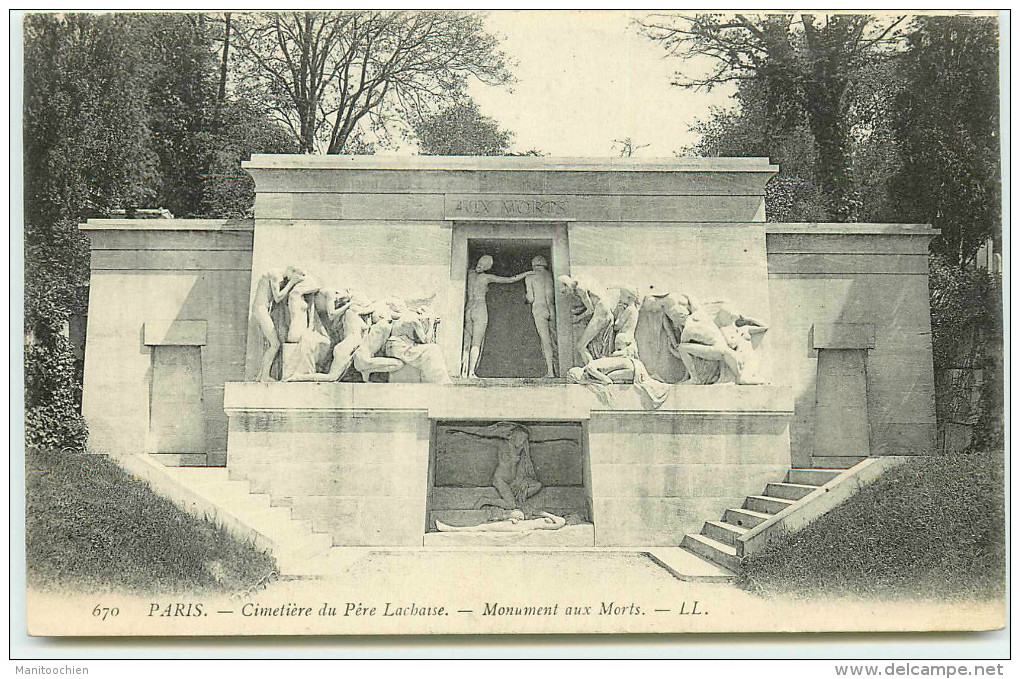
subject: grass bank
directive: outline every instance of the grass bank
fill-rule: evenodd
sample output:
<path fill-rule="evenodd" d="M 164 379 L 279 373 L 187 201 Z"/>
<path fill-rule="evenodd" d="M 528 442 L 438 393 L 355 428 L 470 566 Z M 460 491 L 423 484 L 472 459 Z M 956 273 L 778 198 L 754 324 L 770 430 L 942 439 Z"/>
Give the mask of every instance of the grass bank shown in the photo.
<path fill-rule="evenodd" d="M 105 456 L 30 450 L 26 452 L 26 529 L 27 575 L 29 585 L 40 588 L 72 588 L 77 591 L 125 590 L 139 592 L 238 591 L 261 581 L 276 568 L 272 556 L 237 538 L 222 526 L 189 515 L 168 500 L 152 492 L 147 483 L 136 480 Z"/>
<path fill-rule="evenodd" d="M 743 562 L 737 584 L 750 591 L 766 595 L 951 599 L 1002 597 L 1005 590 L 1005 552 L 1004 463 L 1002 453 L 974 453 L 915 459 L 896 468 L 800 532 L 785 536 Z"/>

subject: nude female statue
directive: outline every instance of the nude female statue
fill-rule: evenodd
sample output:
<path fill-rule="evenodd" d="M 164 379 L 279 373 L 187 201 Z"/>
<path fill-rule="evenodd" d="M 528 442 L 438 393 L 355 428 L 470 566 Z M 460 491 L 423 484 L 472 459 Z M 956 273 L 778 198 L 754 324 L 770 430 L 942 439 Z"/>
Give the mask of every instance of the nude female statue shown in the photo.
<path fill-rule="evenodd" d="M 584 305 L 584 311 L 577 320 L 583 321 L 587 320 L 587 324 L 576 344 L 577 351 L 585 365 L 591 362 L 594 357 L 589 349 L 589 344 L 599 336 L 609 331 L 614 324 L 614 311 L 606 291 L 591 283 L 564 275 L 558 278 L 559 283 L 578 297 Z"/>
<path fill-rule="evenodd" d="M 713 314 L 711 305 L 699 307 L 683 320 L 679 341 L 675 354 L 684 362 L 692 384 L 706 384 L 709 378 L 699 372 L 693 358 L 699 358 L 718 362 L 731 373 L 736 383 L 742 383 L 742 371 L 740 358 L 736 350 L 739 346 L 738 321 L 741 326 L 752 326 L 765 330 L 764 324 L 735 312 L 729 305 L 722 303 Z M 682 309 L 675 311 L 682 317 Z"/>
<path fill-rule="evenodd" d="M 272 269 L 263 274 L 258 280 L 252 305 L 252 313 L 269 345 L 264 354 L 256 380 L 262 382 L 269 381 L 272 365 L 281 347 L 281 339 L 271 317 L 271 311 L 278 304 L 282 302 L 303 279 L 305 275 L 303 271 L 292 266 L 281 269 Z"/>
<path fill-rule="evenodd" d="M 532 266 L 534 274 L 525 278 L 526 291 L 526 299 L 530 303 L 533 317 L 540 338 L 542 350 L 547 369 L 545 377 L 550 378 L 555 377 L 553 358 L 554 354 L 554 283 L 545 258 L 540 255 L 532 259 Z"/>
<path fill-rule="evenodd" d="M 537 513 L 538 518 L 526 519 L 522 511 L 515 510 L 509 518 L 505 520 L 488 522 L 472 526 L 454 526 L 443 523 L 437 520 L 436 525 L 437 530 L 443 532 L 526 532 L 534 530 L 558 530 L 566 524 L 566 519 L 543 511 Z"/>
<path fill-rule="evenodd" d="M 486 273 L 493 266 L 493 258 L 488 255 L 482 255 L 473 269 L 469 269 L 467 276 L 467 298 L 462 359 L 461 377 L 476 378 L 475 370 L 481 354 L 488 322 L 488 315 L 486 297 L 489 285 L 493 283 L 506 284 L 518 282 L 534 272 L 525 272 L 508 278 Z"/>
<path fill-rule="evenodd" d="M 376 355 L 383 350 L 387 341 L 390 337 L 393 324 L 392 318 L 380 310 L 372 313 L 372 324 L 354 354 L 353 359 L 354 367 L 362 376 L 363 381 L 367 383 L 372 373 L 389 373 L 401 369 L 406 364 L 400 359 Z"/>
<path fill-rule="evenodd" d="M 372 313 L 372 307 L 364 301 L 351 296 L 346 303 L 334 311 L 332 318 L 334 327 L 339 324 L 342 329 L 342 340 L 334 346 L 329 373 L 304 373 L 290 376 L 287 381 L 306 382 L 322 382 L 339 381 L 351 365 L 355 351 L 359 348 L 370 327 L 363 317 Z"/>

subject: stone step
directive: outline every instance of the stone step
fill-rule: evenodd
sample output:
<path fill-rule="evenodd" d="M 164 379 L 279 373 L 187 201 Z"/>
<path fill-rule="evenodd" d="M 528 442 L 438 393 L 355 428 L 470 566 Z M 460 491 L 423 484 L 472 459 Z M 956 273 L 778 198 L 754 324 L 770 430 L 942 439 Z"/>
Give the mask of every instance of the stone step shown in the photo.
<path fill-rule="evenodd" d="M 812 456 L 811 461 L 813 468 L 829 470 L 844 470 L 852 467 L 868 458 L 864 456 Z"/>
<path fill-rule="evenodd" d="M 277 507 L 262 507 L 250 508 L 236 507 L 229 513 L 264 535 L 274 540 L 286 536 L 286 531 L 290 528 L 291 520 L 290 509 Z"/>
<path fill-rule="evenodd" d="M 151 458 L 166 466 L 171 468 L 188 467 L 207 467 L 209 463 L 208 456 L 204 453 L 150 453 Z"/>
<path fill-rule="evenodd" d="M 740 561 L 736 554 L 736 548 L 700 534 L 686 534 L 680 546 L 689 550 L 711 562 L 735 572 L 739 569 Z"/>
<path fill-rule="evenodd" d="M 650 559 L 679 580 L 689 582 L 712 582 L 723 583 L 732 582 L 736 576 L 731 571 L 705 559 L 686 548 L 678 547 L 655 547 L 649 548 L 646 553 Z"/>
<path fill-rule="evenodd" d="M 769 497 L 791 500 L 799 500 L 817 489 L 815 486 L 790 483 L 768 483 L 764 494 Z"/>
<path fill-rule="evenodd" d="M 713 521 L 706 521 L 702 530 L 702 534 L 715 540 L 736 547 L 737 539 L 749 530 L 740 526 L 723 522 Z"/>
<path fill-rule="evenodd" d="M 277 555 L 301 558 L 311 558 L 319 555 L 333 547 L 332 535 L 323 533 L 309 533 L 296 536 L 290 541 L 276 544 Z"/>
<path fill-rule="evenodd" d="M 744 507 L 753 511 L 771 514 L 776 514 L 782 511 L 794 503 L 794 501 L 779 498 L 763 496 L 748 496 L 745 500 Z"/>
<path fill-rule="evenodd" d="M 219 467 L 175 467 L 167 470 L 170 475 L 189 484 L 200 484 L 218 482 L 225 482 L 229 480 L 229 473 L 227 468 Z"/>
<path fill-rule="evenodd" d="M 817 486 L 821 486 L 836 478 L 842 472 L 839 470 L 815 469 L 790 469 L 785 480 L 789 483 Z"/>
<path fill-rule="evenodd" d="M 263 494 L 246 494 L 242 495 L 230 495 L 226 496 L 216 495 L 205 496 L 219 507 L 232 514 L 247 513 L 266 510 L 271 508 L 271 499 L 269 495 Z"/>
<path fill-rule="evenodd" d="M 744 508 L 731 508 L 724 511 L 723 520 L 727 523 L 748 529 L 752 528 L 769 519 L 770 515 L 767 513 L 759 512 Z"/>

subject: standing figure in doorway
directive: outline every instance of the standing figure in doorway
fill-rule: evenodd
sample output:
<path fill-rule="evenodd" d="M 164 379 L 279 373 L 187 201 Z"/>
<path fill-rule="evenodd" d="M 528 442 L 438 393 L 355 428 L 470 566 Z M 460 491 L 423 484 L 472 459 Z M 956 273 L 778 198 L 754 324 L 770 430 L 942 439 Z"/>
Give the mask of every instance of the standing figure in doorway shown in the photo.
<path fill-rule="evenodd" d="M 545 377 L 550 378 L 555 377 L 554 366 L 554 358 L 555 348 L 554 344 L 555 330 L 554 293 L 554 282 L 546 260 L 543 256 L 539 255 L 532 259 L 533 275 L 525 277 L 526 293 L 526 299 L 531 305 L 533 318 L 540 338 L 542 350 L 547 369 Z"/>
<path fill-rule="evenodd" d="M 269 381 L 272 365 L 281 347 L 281 339 L 272 319 L 271 313 L 274 307 L 286 299 L 296 285 L 304 279 L 304 272 L 290 265 L 285 269 L 272 269 L 263 274 L 258 280 L 252 305 L 252 314 L 269 344 L 264 354 L 256 380 L 262 382 Z"/>
<path fill-rule="evenodd" d="M 486 273 L 493 265 L 493 258 L 488 255 L 482 255 L 473 269 L 469 269 L 467 277 L 467 298 L 462 359 L 461 377 L 476 378 L 475 372 L 482 350 L 488 322 L 488 313 L 486 299 L 488 288 L 491 283 L 508 284 L 520 281 L 534 272 L 525 272 L 509 278 Z"/>

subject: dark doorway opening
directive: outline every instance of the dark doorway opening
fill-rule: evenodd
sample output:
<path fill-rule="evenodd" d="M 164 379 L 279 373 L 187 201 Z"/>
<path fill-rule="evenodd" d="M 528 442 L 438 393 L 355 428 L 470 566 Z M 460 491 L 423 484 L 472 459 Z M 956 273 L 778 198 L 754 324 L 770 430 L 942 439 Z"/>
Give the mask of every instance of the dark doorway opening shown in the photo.
<path fill-rule="evenodd" d="M 488 323 L 482 352 L 476 370 L 478 377 L 495 378 L 535 378 L 544 376 L 546 369 L 540 340 L 526 295 L 524 280 L 511 284 L 490 284 L 487 295 Z M 518 239 L 468 239 L 468 265 L 473 268 L 482 255 L 492 256 L 494 264 L 489 273 L 501 276 L 513 276 L 532 269 L 531 260 L 538 255 L 544 256 L 552 271 L 552 240 Z"/>

